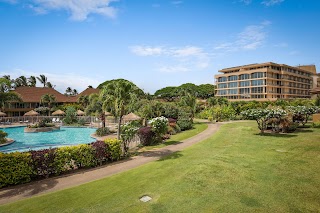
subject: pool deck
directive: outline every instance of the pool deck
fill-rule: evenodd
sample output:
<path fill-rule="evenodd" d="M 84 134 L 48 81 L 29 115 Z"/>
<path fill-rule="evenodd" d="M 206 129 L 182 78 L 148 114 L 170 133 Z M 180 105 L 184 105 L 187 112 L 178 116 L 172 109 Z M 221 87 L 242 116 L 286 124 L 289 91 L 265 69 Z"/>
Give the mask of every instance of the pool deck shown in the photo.
<path fill-rule="evenodd" d="M 14 123 L 10 123 L 12 124 L 0 124 L 0 128 L 4 128 L 19 127 L 24 127 L 28 125 L 28 124 Z"/>

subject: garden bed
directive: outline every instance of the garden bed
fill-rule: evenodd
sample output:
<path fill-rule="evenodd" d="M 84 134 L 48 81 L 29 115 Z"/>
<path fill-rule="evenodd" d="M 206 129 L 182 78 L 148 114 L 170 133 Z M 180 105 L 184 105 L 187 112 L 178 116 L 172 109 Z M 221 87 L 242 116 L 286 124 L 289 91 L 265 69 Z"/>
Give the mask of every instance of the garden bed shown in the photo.
<path fill-rule="evenodd" d="M 10 138 L 6 138 L 6 141 L 8 142 L 1 144 L 0 143 L 0 147 L 9 145 L 13 143 L 14 142 L 16 141 Z"/>
<path fill-rule="evenodd" d="M 24 128 L 24 132 L 27 133 L 31 133 L 44 132 L 48 132 L 58 130 L 60 130 L 60 127 L 59 126 L 56 126 L 52 127 L 46 127 L 30 128 L 28 127 Z"/>

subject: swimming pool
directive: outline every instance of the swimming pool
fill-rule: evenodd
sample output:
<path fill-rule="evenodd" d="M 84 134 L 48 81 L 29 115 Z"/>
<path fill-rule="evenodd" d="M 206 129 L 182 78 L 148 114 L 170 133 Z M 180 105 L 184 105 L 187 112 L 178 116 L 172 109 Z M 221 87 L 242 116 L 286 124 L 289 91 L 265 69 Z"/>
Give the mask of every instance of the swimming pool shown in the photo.
<path fill-rule="evenodd" d="M 59 130 L 50 132 L 28 133 L 24 133 L 24 127 L 13 127 L 11 128 L 0 128 L 0 130 L 4 131 L 8 133 L 7 137 L 15 140 L 15 142 L 11 144 L 6 146 L 0 147 L 0 152 L 8 152 L 36 150 L 64 146 L 71 145 L 84 144 L 96 141 L 89 136 L 94 133 L 96 129 L 92 128 L 75 128 L 63 127 Z"/>

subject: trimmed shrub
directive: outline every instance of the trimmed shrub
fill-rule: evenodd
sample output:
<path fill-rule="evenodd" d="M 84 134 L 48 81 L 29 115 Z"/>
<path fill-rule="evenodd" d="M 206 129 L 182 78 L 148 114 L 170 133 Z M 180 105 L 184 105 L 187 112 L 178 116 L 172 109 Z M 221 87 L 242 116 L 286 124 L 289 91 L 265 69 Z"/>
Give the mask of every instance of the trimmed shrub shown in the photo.
<path fill-rule="evenodd" d="M 97 163 L 95 157 L 95 152 L 92 146 L 91 146 L 87 144 L 82 144 L 84 145 L 78 145 L 76 151 L 76 155 L 74 155 L 75 159 L 74 160 L 78 168 L 87 167 L 93 167 L 97 165 Z"/>
<path fill-rule="evenodd" d="M 25 183 L 29 182 L 31 179 L 33 172 L 31 164 L 31 157 L 29 153 L 22 153 L 17 152 L 13 153 L 7 153 L 9 154 L 0 153 L 0 188 L 1 188 L 8 185 L 13 185 Z"/>
<path fill-rule="evenodd" d="M 169 126 L 168 127 L 167 133 L 170 135 L 174 135 L 177 134 L 174 128 L 175 127 Z"/>
<path fill-rule="evenodd" d="M 96 131 L 96 135 L 102 137 L 100 136 L 105 136 L 109 134 L 110 132 L 108 127 L 101 127 L 100 129 L 99 127 Z"/>
<path fill-rule="evenodd" d="M 60 173 L 60 169 L 58 169 L 57 164 L 55 160 L 56 154 L 55 149 L 42 149 L 44 150 L 30 151 L 31 157 L 31 163 L 36 176 L 48 177 L 52 174 L 58 174 Z"/>
<path fill-rule="evenodd" d="M 155 139 L 156 136 L 154 132 L 153 132 L 151 127 L 143 127 L 138 130 L 138 135 L 140 139 L 142 145 L 147 146 L 152 145 L 154 143 Z"/>
<path fill-rule="evenodd" d="M 193 125 L 191 121 L 189 120 L 184 119 L 182 120 L 178 120 L 177 124 L 178 124 L 181 129 L 181 131 L 183 131 L 188 130 L 193 128 Z"/>
<path fill-rule="evenodd" d="M 105 142 L 107 146 L 107 155 L 109 160 L 112 161 L 116 161 L 120 159 L 122 155 L 122 141 L 117 139 L 107 139 L 103 142 Z"/>
<path fill-rule="evenodd" d="M 93 147 L 95 158 L 98 164 L 101 165 L 102 165 L 103 162 L 108 158 L 107 149 L 107 144 L 105 142 L 101 141 L 98 141 L 94 142 L 90 145 Z"/>
<path fill-rule="evenodd" d="M 69 146 L 65 147 L 61 147 L 56 149 L 56 157 L 55 159 L 57 164 L 56 165 L 58 170 L 62 172 L 68 171 L 71 170 L 78 169 L 78 167 L 75 161 L 78 147 L 76 146 Z"/>

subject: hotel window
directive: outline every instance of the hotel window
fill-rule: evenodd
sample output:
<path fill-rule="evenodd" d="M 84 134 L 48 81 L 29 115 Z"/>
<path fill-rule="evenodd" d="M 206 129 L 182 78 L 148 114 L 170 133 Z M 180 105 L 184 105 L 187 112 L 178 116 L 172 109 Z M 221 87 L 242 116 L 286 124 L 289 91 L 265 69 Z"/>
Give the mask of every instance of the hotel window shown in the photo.
<path fill-rule="evenodd" d="M 250 86 L 250 81 L 244 81 L 240 82 L 240 87 L 245 87 Z"/>
<path fill-rule="evenodd" d="M 240 76 L 240 80 L 250 79 L 248 78 L 250 78 L 250 74 L 243 74 L 241 75 Z"/>
<path fill-rule="evenodd" d="M 238 87 L 238 83 L 236 82 L 231 82 L 233 83 L 229 83 L 228 86 L 229 88 Z"/>
<path fill-rule="evenodd" d="M 227 84 L 225 83 L 220 83 L 222 84 L 218 84 L 218 88 L 227 88 Z"/>
<path fill-rule="evenodd" d="M 255 88 L 251 88 L 251 93 L 263 93 L 263 87 L 257 87 Z"/>
<path fill-rule="evenodd" d="M 227 77 L 219 77 L 218 80 L 218 82 L 226 82 L 227 81 Z"/>
<path fill-rule="evenodd" d="M 236 89 L 230 89 L 228 94 L 238 94 L 238 90 Z"/>
<path fill-rule="evenodd" d="M 265 80 L 252 80 L 251 82 L 251 86 L 265 85 L 263 84 L 265 84 Z"/>
<path fill-rule="evenodd" d="M 251 78 L 263 78 L 264 77 L 264 73 L 262 72 L 256 72 L 251 74 Z"/>
<path fill-rule="evenodd" d="M 218 93 L 218 95 L 226 95 L 227 94 L 227 90 L 219 90 Z"/>
<path fill-rule="evenodd" d="M 240 94 L 249 94 L 250 92 L 250 88 L 241 88 L 240 90 Z"/>
<path fill-rule="evenodd" d="M 229 76 L 228 79 L 230 81 L 234 81 L 238 80 L 238 76 L 234 75 L 235 76 Z"/>

